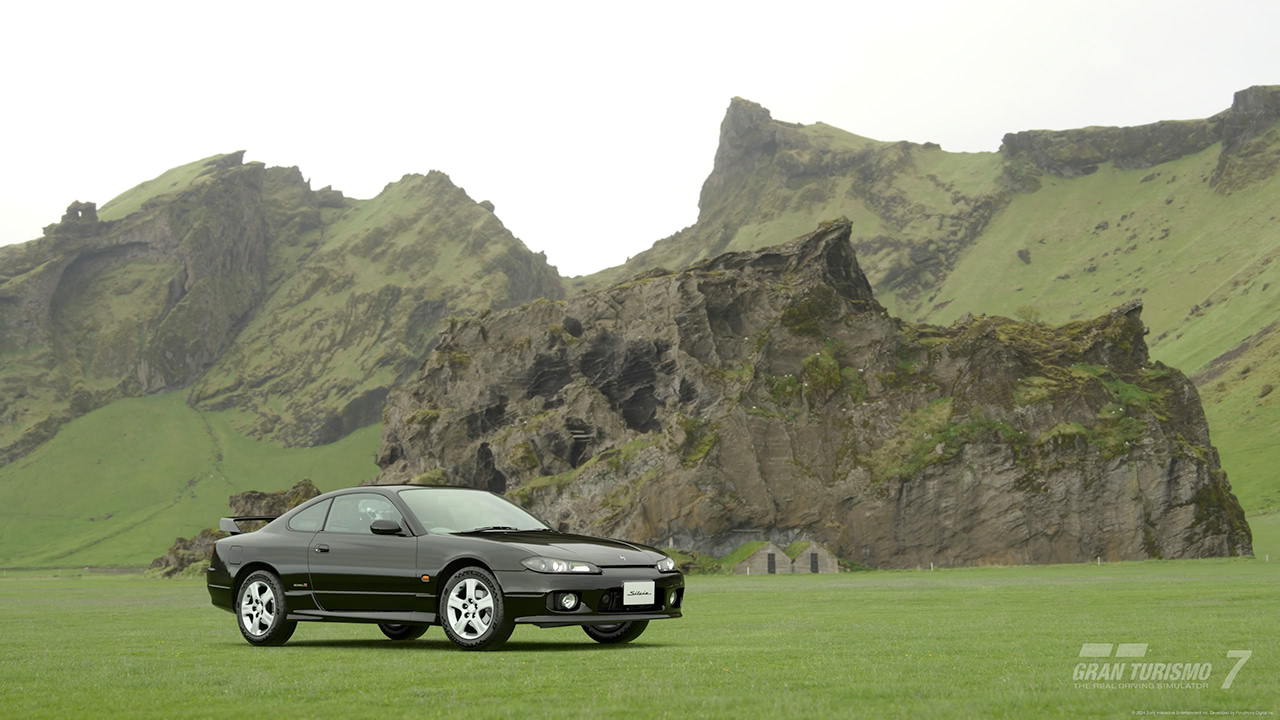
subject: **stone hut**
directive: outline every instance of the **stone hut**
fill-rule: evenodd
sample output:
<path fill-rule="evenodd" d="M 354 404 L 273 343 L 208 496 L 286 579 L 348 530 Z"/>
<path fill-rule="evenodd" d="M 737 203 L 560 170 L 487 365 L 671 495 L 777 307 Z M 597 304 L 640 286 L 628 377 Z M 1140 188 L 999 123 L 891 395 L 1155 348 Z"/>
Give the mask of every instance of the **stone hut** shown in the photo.
<path fill-rule="evenodd" d="M 792 570 L 791 560 L 782 549 L 771 542 L 761 542 L 757 541 L 742 546 L 731 557 L 747 552 L 747 556 L 734 564 L 734 574 L 758 575 L 765 574 L 790 574 Z"/>
<path fill-rule="evenodd" d="M 797 574 L 814 573 L 838 573 L 840 570 L 838 558 L 826 548 L 818 543 L 810 541 L 797 541 L 790 544 L 785 550 L 789 562 L 791 566 L 790 572 Z"/>

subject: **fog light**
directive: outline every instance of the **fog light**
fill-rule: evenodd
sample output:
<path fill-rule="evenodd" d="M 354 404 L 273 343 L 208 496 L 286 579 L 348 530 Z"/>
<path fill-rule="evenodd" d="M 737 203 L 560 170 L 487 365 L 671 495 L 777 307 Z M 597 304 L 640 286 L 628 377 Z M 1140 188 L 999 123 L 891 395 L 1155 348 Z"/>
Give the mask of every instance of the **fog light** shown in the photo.
<path fill-rule="evenodd" d="M 571 611 L 577 607 L 579 601 L 575 593 L 566 593 L 561 596 L 560 603 L 563 609 Z"/>
<path fill-rule="evenodd" d="M 670 592 L 669 601 L 669 607 L 678 607 L 677 603 L 678 597 L 678 591 L 674 590 Z"/>

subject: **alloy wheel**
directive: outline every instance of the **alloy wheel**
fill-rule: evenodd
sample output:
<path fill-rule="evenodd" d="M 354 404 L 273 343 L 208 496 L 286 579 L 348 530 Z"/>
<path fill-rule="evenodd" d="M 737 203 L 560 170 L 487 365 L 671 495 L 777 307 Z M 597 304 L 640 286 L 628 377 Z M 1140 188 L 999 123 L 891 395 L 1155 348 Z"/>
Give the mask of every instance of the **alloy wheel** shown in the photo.
<path fill-rule="evenodd" d="M 242 596 L 240 615 L 243 628 L 250 634 L 256 637 L 262 636 L 270 630 L 275 619 L 276 609 L 276 601 L 274 593 L 268 584 L 260 580 L 255 580 L 248 585 Z"/>
<path fill-rule="evenodd" d="M 474 640 L 482 636 L 490 627 L 493 621 L 494 607 L 492 591 L 484 582 L 475 578 L 467 578 L 455 586 L 447 600 L 448 620 L 454 633 L 467 640 Z"/>

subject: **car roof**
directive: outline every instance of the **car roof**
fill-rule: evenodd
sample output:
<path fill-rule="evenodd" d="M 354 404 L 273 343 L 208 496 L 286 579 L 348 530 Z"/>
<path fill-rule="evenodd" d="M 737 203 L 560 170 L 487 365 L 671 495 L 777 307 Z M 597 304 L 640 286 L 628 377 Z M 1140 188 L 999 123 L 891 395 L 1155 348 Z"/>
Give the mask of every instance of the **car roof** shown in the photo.
<path fill-rule="evenodd" d="M 484 489 L 461 486 L 439 485 L 422 485 L 401 483 L 401 484 L 359 486 L 338 489 L 324 493 L 316 497 L 322 497 L 359 492 L 386 490 L 423 489 L 438 489 L 461 490 L 480 492 L 490 492 Z"/>

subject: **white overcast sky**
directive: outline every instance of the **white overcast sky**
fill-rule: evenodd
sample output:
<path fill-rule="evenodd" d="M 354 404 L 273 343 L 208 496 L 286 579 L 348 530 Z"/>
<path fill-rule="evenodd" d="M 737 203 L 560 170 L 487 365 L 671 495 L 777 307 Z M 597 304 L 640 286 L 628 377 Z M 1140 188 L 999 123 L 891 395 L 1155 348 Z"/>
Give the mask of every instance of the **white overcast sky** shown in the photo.
<path fill-rule="evenodd" d="M 446 172 L 476 200 L 489 199 L 508 228 L 569 276 L 612 266 L 696 220 L 700 184 L 710 171 L 724 109 L 735 94 L 759 102 L 784 121 L 822 121 L 876 139 L 938 142 L 949 151 L 992 151 L 1006 131 L 1136 123 L 1208 116 L 1229 106 L 1233 92 L 1255 84 L 1280 84 L 1280 2 L 1065 1 L 955 2 L 687 2 L 289 3 L 260 0 L 250 3 L 10 2 L 0 23 L 1 125 L 5 142 L 0 183 L 0 244 L 34 239 L 73 200 L 105 201 L 168 168 L 217 153 L 245 149 L 249 160 L 300 167 L 315 189 L 330 184 L 352 197 L 369 198 L 406 173 Z"/>

